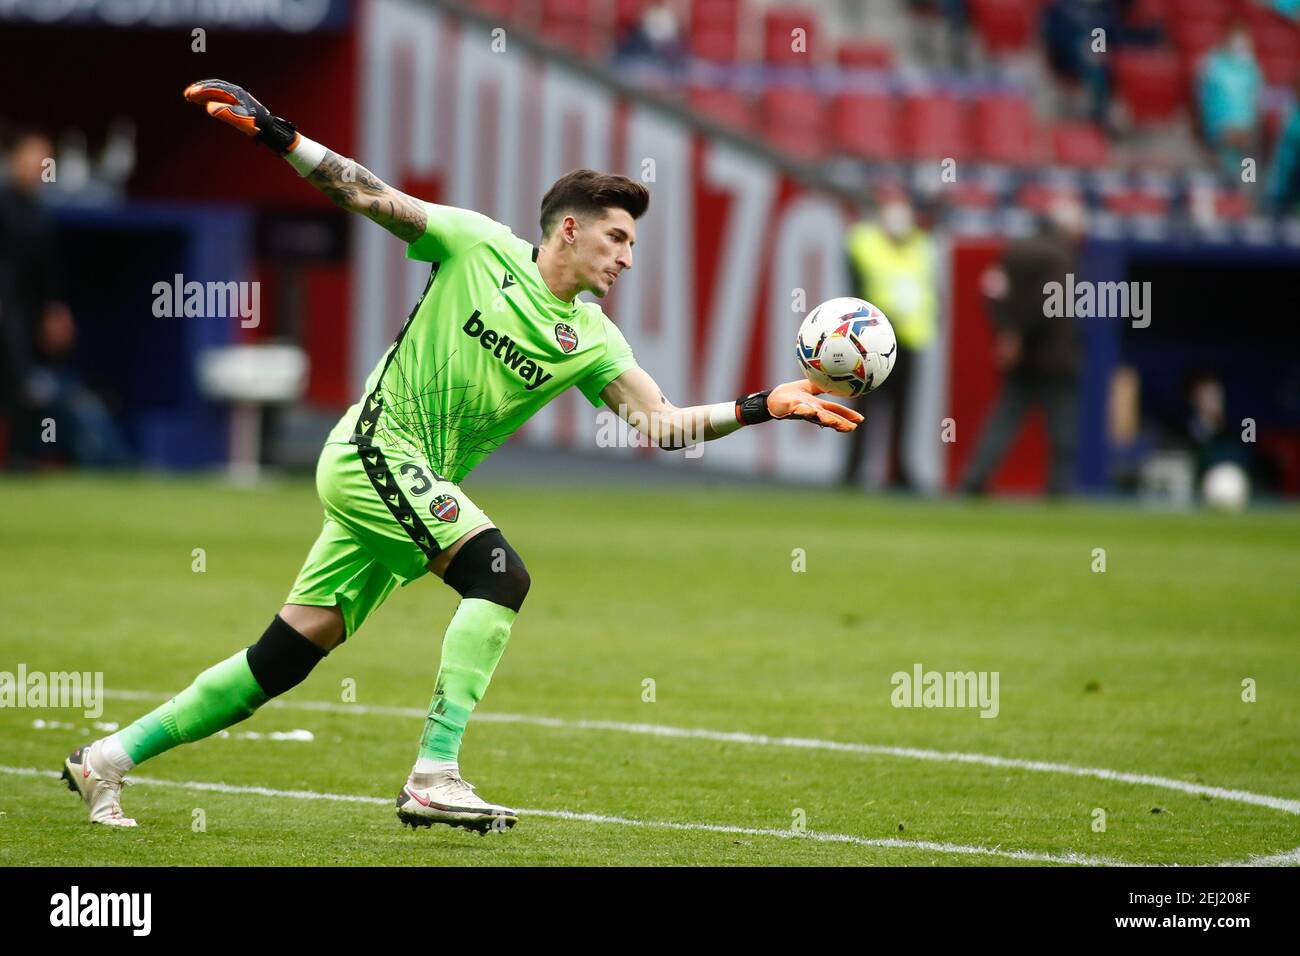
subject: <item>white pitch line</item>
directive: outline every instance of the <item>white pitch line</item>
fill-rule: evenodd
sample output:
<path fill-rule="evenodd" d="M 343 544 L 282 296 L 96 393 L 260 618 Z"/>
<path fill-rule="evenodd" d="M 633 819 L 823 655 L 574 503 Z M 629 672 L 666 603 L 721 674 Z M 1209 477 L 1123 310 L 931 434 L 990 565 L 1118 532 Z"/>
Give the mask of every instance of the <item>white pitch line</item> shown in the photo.
<path fill-rule="evenodd" d="M 1275 854 L 1253 856 L 1243 861 L 1226 862 L 1218 865 L 1222 866 L 1239 867 L 1274 866 L 1300 866 L 1300 846 L 1291 850 Z"/>
<path fill-rule="evenodd" d="M 1158 776 L 975 753 L 952 752 L 794 737 L 773 737 L 768 735 L 599 720 L 571 720 L 559 718 L 486 712 L 473 715 L 476 722 L 513 723 L 562 729 L 601 730 L 683 739 L 695 739 L 760 746 L 772 746 L 978 765 L 1094 778 L 1107 781 L 1149 786 L 1227 801 L 1260 806 L 1300 816 L 1300 800 L 1259 794 L 1248 791 L 1209 786 Z M 426 718 L 426 709 L 325 702 L 276 700 L 267 706 L 335 713 L 369 714 Z M 164 700 L 164 695 L 137 691 L 104 691 L 104 697 L 137 700 Z"/>
<path fill-rule="evenodd" d="M 846 834 L 728 826 L 724 825 L 642 820 L 624 817 L 556 810 L 521 809 L 519 814 L 567 821 L 688 832 L 704 832 L 735 836 L 768 837 L 854 845 L 863 847 L 923 851 L 947 854 L 989 856 L 1025 862 L 1037 862 L 1061 865 L 1124 867 L 1135 865 L 1121 861 L 1075 853 L 1055 854 L 928 841 L 910 841 L 893 838 L 873 839 Z M 392 806 L 394 801 L 388 798 L 299 790 L 284 790 L 255 786 L 232 785 L 220 782 L 176 781 L 131 775 L 130 783 L 235 795 L 249 795 Z M 0 765 L 0 773 L 58 779 L 60 772 Z"/>

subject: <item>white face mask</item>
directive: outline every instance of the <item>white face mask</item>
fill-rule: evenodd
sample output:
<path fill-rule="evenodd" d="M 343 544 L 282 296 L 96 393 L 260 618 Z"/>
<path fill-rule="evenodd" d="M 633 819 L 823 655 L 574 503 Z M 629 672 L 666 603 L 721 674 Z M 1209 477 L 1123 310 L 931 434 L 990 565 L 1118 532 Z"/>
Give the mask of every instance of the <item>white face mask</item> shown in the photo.
<path fill-rule="evenodd" d="M 1087 229 L 1087 210 L 1081 203 L 1072 199 L 1061 199 L 1054 202 L 1049 211 L 1049 218 L 1055 228 L 1071 236 L 1081 235 Z"/>
<path fill-rule="evenodd" d="M 671 8 L 665 6 L 651 9 L 646 12 L 642 23 L 643 29 L 648 39 L 656 43 L 661 43 L 673 40 L 677 35 L 678 31 L 676 18 Z"/>
<path fill-rule="evenodd" d="M 910 207 L 904 203 L 890 202 L 883 207 L 880 214 L 881 226 L 885 233 L 893 238 L 901 238 L 911 231 L 913 224 L 913 219 Z"/>

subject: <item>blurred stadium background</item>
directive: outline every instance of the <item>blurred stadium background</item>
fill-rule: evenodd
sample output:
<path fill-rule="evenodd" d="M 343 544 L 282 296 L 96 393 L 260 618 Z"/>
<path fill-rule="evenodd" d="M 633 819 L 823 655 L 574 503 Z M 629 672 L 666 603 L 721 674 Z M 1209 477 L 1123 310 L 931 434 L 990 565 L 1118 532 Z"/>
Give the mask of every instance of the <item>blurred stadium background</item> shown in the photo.
<path fill-rule="evenodd" d="M 540 194 L 561 173 L 584 164 L 647 179 L 654 195 L 633 270 L 605 304 L 646 366 L 678 403 L 712 401 L 795 376 L 792 337 L 805 308 L 837 294 L 865 294 L 890 313 L 905 342 L 898 380 L 871 397 L 860 443 L 801 429 L 757 429 L 711 447 L 697 459 L 631 447 L 602 450 L 593 411 L 569 394 L 531 421 L 511 446 L 650 459 L 654 468 L 754 474 L 809 483 L 947 490 L 1043 491 L 1056 459 L 1056 491 L 1125 492 L 1185 504 L 1210 466 L 1227 459 L 1244 469 L 1258 495 L 1300 495 L 1300 364 L 1293 283 L 1300 260 L 1300 11 L 1291 0 L 850 0 L 799 3 L 762 0 L 285 0 L 224 4 L 190 0 L 0 0 L 0 57 L 25 91 L 5 104 L 7 163 L 0 273 L 5 349 L 4 457 L 10 468 L 85 465 L 204 470 L 230 462 L 310 469 L 322 438 L 398 328 L 425 279 L 397 242 L 363 222 L 351 222 L 274 158 L 205 124 L 179 95 L 187 81 L 215 75 L 238 81 L 313 137 L 423 198 L 478 209 L 532 237 Z M 1031 280 L 1042 218 L 1076 200 L 1087 209 L 1087 241 L 1056 262 L 1082 281 L 1150 283 L 1147 321 L 1080 317 L 1046 373 L 1058 389 L 1056 438 L 1031 414 L 1004 456 L 990 448 L 984 475 L 970 475 L 971 459 L 1000 391 L 998 291 L 1011 243 L 1029 242 Z M 155 285 L 182 281 L 255 283 L 258 316 L 157 316 Z M 46 419 L 59 423 L 58 441 L 40 440 Z"/>

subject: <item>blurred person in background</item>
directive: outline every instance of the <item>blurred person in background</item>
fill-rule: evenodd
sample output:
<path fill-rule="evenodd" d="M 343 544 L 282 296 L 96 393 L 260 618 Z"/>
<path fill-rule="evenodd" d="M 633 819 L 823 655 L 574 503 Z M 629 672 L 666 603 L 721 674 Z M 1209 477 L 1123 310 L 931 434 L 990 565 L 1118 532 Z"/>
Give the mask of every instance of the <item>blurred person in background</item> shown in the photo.
<path fill-rule="evenodd" d="M 618 41 L 616 55 L 618 59 L 642 59 L 657 60 L 665 65 L 672 66 L 679 64 L 686 54 L 685 38 L 680 21 L 671 0 L 652 0 L 635 23 Z"/>
<path fill-rule="evenodd" d="M 1069 492 L 1075 464 L 1079 369 L 1082 351 L 1074 318 L 1046 315 L 1044 286 L 1050 282 L 1065 283 L 1067 274 L 1077 273 L 1081 245 L 1086 233 L 1086 211 L 1078 199 L 1064 196 L 1053 203 L 1046 223 L 1035 236 L 1008 244 L 998 265 L 986 273 L 983 284 L 995 330 L 995 357 L 1003 376 L 1001 392 L 987 420 L 959 488 L 965 494 L 981 494 L 1019 430 L 1024 416 L 1034 405 L 1043 408 L 1049 439 L 1048 495 L 1058 496 Z"/>
<path fill-rule="evenodd" d="M 1047 61 L 1057 79 L 1067 85 L 1079 83 L 1086 101 L 1085 113 L 1090 120 L 1104 124 L 1106 120 L 1110 88 L 1105 56 L 1092 50 L 1092 33 L 1094 29 L 1105 29 L 1107 37 L 1111 36 L 1117 23 L 1115 4 L 1101 0 L 1052 0 L 1042 11 L 1041 30 Z"/>
<path fill-rule="evenodd" d="M 73 362 L 77 330 L 66 300 L 62 262 L 55 242 L 53 220 L 39 200 L 39 191 L 48 180 L 54 149 L 49 137 L 32 129 L 4 134 L 6 178 L 0 185 L 0 420 L 6 421 L 0 432 L 7 433 L 8 466 L 20 469 L 43 463 L 72 461 L 84 465 L 117 465 L 125 458 L 121 441 L 102 401 L 81 383 Z"/>
<path fill-rule="evenodd" d="M 910 46 L 921 61 L 932 67 L 941 66 L 965 71 L 969 64 L 969 47 L 970 19 L 967 0 L 904 0 L 910 13 Z M 881 19 L 878 14 L 870 19 L 877 22 Z"/>
<path fill-rule="evenodd" d="M 1259 124 L 1259 95 L 1262 84 L 1262 75 L 1255 59 L 1249 34 L 1244 23 L 1237 19 L 1231 26 L 1223 42 L 1206 53 L 1198 67 L 1196 89 L 1202 128 L 1206 141 L 1215 154 L 1223 174 L 1237 180 L 1240 174 L 1242 160 L 1256 144 Z"/>
<path fill-rule="evenodd" d="M 1233 462 L 1252 472 L 1256 463 L 1252 459 L 1253 443 L 1243 442 L 1236 426 L 1227 419 L 1226 387 L 1218 374 L 1210 369 L 1196 369 L 1186 376 L 1184 383 L 1186 407 L 1180 438 L 1194 455 L 1196 464 L 1196 480 L 1198 485 L 1212 467 L 1223 462 Z"/>
<path fill-rule="evenodd" d="M 1267 202 L 1270 208 L 1280 215 L 1300 215 L 1300 73 L 1293 86 L 1291 103 L 1283 121 L 1274 152 L 1266 192 Z"/>
<path fill-rule="evenodd" d="M 1109 109 L 1113 84 L 1110 70 L 1113 53 L 1121 48 L 1152 47 L 1163 42 L 1164 32 L 1158 23 L 1150 21 L 1135 9 L 1135 0 L 1050 0 L 1043 9 L 1040 30 L 1047 62 L 1057 79 L 1067 86 L 1077 85 L 1083 104 L 1070 110 L 1104 127 L 1110 127 Z M 1093 49 L 1103 37 L 1105 44 L 1104 49 Z M 1093 36 L 1096 30 L 1105 31 L 1099 36 Z"/>
<path fill-rule="evenodd" d="M 894 467 L 892 486 L 904 491 L 916 488 L 903 453 L 903 437 L 906 433 L 913 365 L 935 339 L 937 311 L 934 244 L 928 233 L 916 225 L 912 206 L 903 190 L 891 190 L 882 195 L 878 221 L 866 220 L 853 226 L 845 239 L 855 294 L 879 307 L 893 324 L 901 351 L 894 366 L 886 393 L 889 401 L 889 448 Z M 842 483 L 849 488 L 857 485 L 865 453 L 864 427 L 849 434 L 849 450 Z M 848 403 L 863 411 L 863 397 Z"/>

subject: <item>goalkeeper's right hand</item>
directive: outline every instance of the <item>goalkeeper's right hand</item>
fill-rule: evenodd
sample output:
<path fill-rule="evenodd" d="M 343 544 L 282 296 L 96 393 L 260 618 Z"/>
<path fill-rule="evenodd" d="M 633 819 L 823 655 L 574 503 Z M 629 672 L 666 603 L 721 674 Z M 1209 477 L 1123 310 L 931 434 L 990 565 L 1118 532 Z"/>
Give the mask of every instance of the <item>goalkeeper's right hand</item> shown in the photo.
<path fill-rule="evenodd" d="M 782 384 L 770 390 L 766 397 L 766 406 L 770 415 L 775 419 L 794 418 L 801 419 L 842 432 L 852 432 L 864 418 L 862 414 L 844 405 L 817 397 L 827 390 L 807 379 Z"/>
<path fill-rule="evenodd" d="M 291 122 L 273 115 L 256 99 L 241 87 L 220 79 L 207 79 L 190 84 L 183 93 L 188 101 L 205 107 L 209 115 L 237 129 L 280 155 L 284 155 L 298 145 L 299 137 L 296 128 Z"/>

